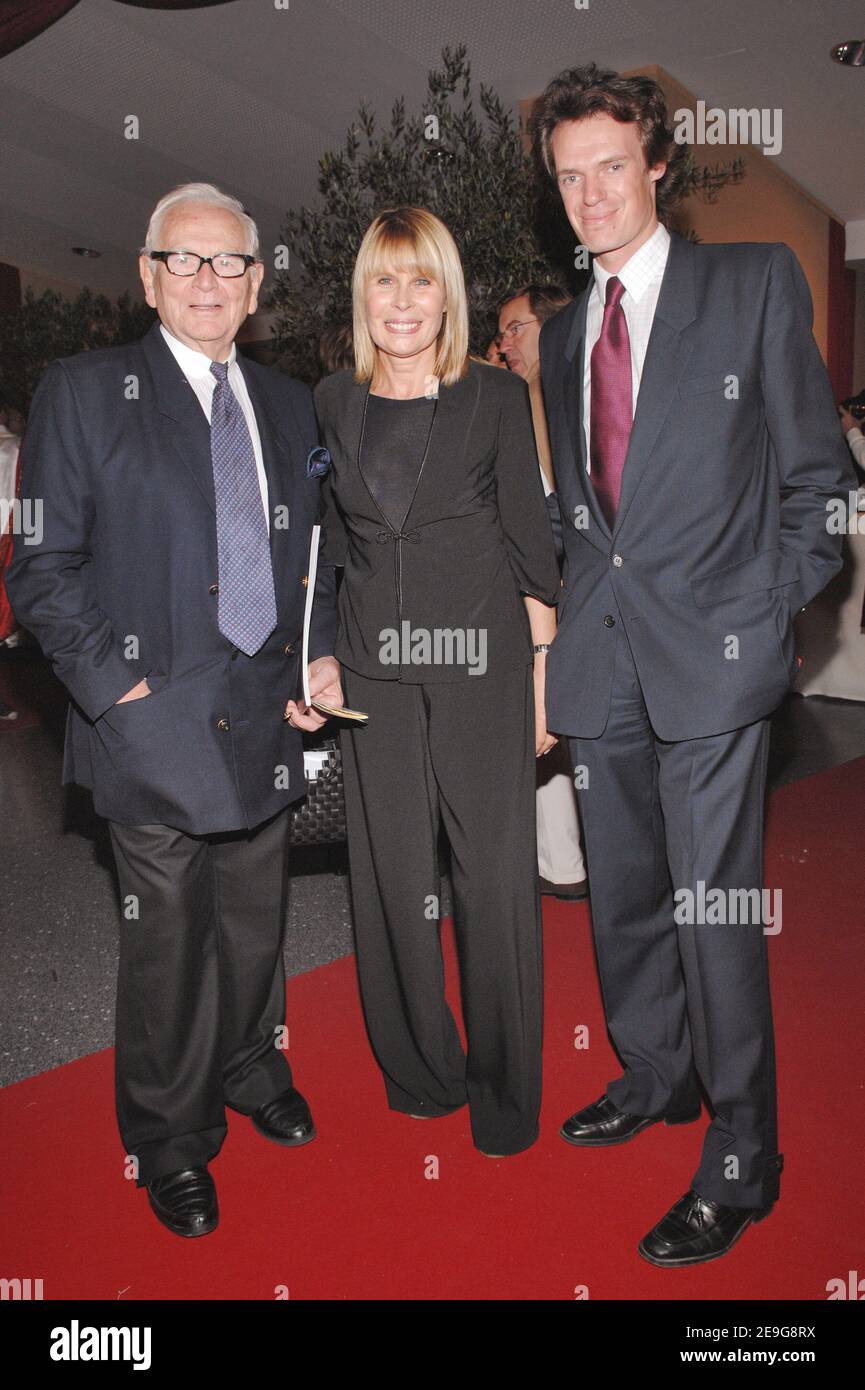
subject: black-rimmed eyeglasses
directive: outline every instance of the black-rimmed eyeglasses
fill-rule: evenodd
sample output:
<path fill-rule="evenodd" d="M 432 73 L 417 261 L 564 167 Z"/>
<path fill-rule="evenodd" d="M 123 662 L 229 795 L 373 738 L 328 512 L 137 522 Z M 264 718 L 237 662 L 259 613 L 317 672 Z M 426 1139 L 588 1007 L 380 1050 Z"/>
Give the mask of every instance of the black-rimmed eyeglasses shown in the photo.
<path fill-rule="evenodd" d="M 255 263 L 255 256 L 238 253 L 216 253 L 209 258 L 184 250 L 171 251 L 151 251 L 147 253 L 149 258 L 163 262 L 171 274 L 183 277 L 190 277 L 196 275 L 203 264 L 209 264 L 216 275 L 221 278 L 235 278 L 243 275 L 249 267 Z"/>

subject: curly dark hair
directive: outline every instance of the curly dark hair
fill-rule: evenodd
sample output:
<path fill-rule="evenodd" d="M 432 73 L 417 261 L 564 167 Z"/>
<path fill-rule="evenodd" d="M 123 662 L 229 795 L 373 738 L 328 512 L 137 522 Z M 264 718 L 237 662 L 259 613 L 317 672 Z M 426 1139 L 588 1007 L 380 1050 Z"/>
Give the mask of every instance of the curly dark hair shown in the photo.
<path fill-rule="evenodd" d="M 581 119 L 599 113 L 605 113 L 622 123 L 636 123 L 647 166 L 667 163 L 665 173 L 655 184 L 657 213 L 660 221 L 682 197 L 688 146 L 676 141 L 668 121 L 666 100 L 660 85 L 651 78 L 643 76 L 623 77 L 611 70 L 599 69 L 594 62 L 585 66 L 566 70 L 552 80 L 534 104 L 528 126 L 536 172 L 540 179 L 556 183 L 550 144 L 553 131 L 562 122 Z"/>

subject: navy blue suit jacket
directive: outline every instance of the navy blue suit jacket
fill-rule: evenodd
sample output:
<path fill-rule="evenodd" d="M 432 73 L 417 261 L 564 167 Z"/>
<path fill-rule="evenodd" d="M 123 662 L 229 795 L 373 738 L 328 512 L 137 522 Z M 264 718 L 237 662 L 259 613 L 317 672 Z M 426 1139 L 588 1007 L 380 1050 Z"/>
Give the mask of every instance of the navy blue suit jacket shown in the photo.
<path fill-rule="evenodd" d="M 268 484 L 272 559 L 278 617 L 276 629 L 253 658 L 238 652 L 218 629 L 216 516 L 209 425 L 199 402 L 156 323 L 139 343 L 58 359 L 47 368 L 35 393 L 22 452 L 22 493 L 43 508 L 42 534 L 36 545 L 16 536 L 7 587 L 18 620 L 35 635 L 70 695 L 63 779 L 92 788 L 96 811 L 123 824 L 162 823 L 196 834 L 251 828 L 305 794 L 301 735 L 281 719 L 286 701 L 299 692 L 301 637 L 311 530 L 319 508 L 319 479 L 307 477 L 307 456 L 318 441 L 311 394 L 305 385 L 238 355 L 257 421 Z M 336 632 L 335 570 L 323 565 L 317 585 L 309 660 L 331 653 Z M 153 694 L 121 705 L 115 702 L 146 676 Z"/>

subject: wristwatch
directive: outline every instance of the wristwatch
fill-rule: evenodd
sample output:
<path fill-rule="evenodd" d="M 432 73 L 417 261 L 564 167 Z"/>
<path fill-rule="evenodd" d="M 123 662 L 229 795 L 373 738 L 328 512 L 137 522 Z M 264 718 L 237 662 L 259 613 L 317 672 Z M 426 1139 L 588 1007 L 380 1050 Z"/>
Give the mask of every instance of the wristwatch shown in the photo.
<path fill-rule="evenodd" d="M 537 654 L 537 653 L 541 653 L 546 652 L 550 650 L 550 644 L 543 643 L 539 644 L 535 644 L 533 647 L 533 652 Z"/>

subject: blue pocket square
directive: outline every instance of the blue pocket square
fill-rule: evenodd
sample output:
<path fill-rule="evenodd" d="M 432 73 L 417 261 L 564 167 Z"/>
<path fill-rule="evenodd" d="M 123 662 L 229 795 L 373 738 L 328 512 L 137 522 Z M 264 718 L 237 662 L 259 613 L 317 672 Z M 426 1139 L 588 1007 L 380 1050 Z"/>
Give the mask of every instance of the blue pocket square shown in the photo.
<path fill-rule="evenodd" d="M 307 461 L 307 478 L 322 477 L 330 467 L 332 460 L 328 449 L 323 446 L 318 446 L 310 450 Z"/>

